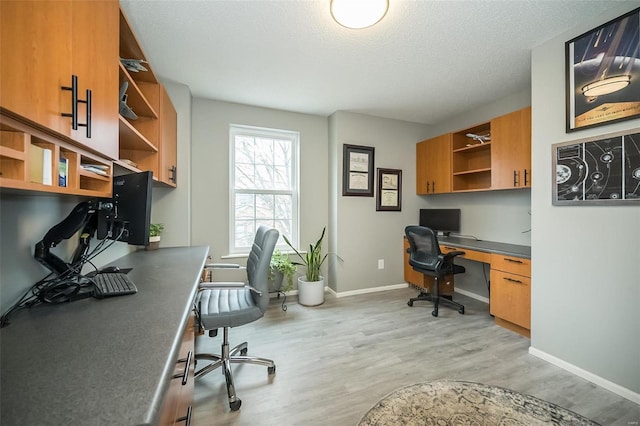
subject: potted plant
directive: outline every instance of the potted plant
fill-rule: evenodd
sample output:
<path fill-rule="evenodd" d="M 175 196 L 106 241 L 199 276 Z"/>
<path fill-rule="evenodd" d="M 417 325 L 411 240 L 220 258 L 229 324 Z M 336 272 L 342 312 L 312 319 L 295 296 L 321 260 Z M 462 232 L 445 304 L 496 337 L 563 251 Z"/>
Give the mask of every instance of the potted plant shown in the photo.
<path fill-rule="evenodd" d="M 285 293 L 289 291 L 293 288 L 293 276 L 296 271 L 296 266 L 289 258 L 288 254 L 284 253 L 276 249 L 272 256 L 270 263 L 269 280 L 272 284 L 274 291 Z M 284 277 L 287 281 L 283 287 Z"/>
<path fill-rule="evenodd" d="M 315 245 L 309 245 L 309 250 L 303 255 L 291 244 L 287 237 L 283 235 L 285 241 L 295 252 L 302 262 L 292 262 L 296 265 L 304 265 L 306 268 L 306 275 L 298 278 L 298 300 L 300 304 L 307 306 L 315 306 L 324 303 L 324 279 L 320 274 L 321 267 L 327 258 L 329 253 L 322 254 L 322 242 L 325 235 L 326 227 L 324 227 L 321 235 Z"/>
<path fill-rule="evenodd" d="M 145 248 L 148 250 L 154 250 L 159 248 L 160 238 L 161 233 L 164 229 L 164 224 L 160 223 L 151 223 L 149 230 L 149 245 Z"/>

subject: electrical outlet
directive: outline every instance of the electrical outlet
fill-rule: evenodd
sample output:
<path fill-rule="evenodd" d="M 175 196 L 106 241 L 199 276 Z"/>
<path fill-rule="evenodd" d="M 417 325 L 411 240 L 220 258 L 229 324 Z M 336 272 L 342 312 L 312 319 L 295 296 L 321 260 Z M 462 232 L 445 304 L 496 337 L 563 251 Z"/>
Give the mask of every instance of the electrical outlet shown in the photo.
<path fill-rule="evenodd" d="M 384 259 L 378 259 L 378 269 L 384 269 Z"/>

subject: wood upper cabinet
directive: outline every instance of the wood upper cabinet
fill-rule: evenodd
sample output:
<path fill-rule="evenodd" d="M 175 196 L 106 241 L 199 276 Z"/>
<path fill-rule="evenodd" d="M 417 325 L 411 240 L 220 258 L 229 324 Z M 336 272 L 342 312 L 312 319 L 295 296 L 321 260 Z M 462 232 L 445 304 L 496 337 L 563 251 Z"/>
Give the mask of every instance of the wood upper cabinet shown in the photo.
<path fill-rule="evenodd" d="M 164 86 L 160 86 L 160 123 L 161 127 L 160 132 L 159 167 L 158 179 L 162 182 L 175 187 L 177 184 L 177 113 L 168 95 Z"/>
<path fill-rule="evenodd" d="M 421 195 L 451 192 L 451 134 L 446 134 L 420 142 L 416 144 L 416 191 L 418 195 Z"/>
<path fill-rule="evenodd" d="M 531 107 L 523 109 L 498 117 L 491 121 L 491 189 L 506 189 L 531 187 Z"/>
<path fill-rule="evenodd" d="M 118 62 L 116 37 L 118 22 L 118 2 L 114 0 L 84 1 L 18 1 L 4 0 L 0 2 L 1 30 L 0 42 L 2 54 L 0 84 L 2 88 L 0 107 L 16 116 L 45 130 L 51 130 L 96 152 L 111 158 L 116 158 L 118 147 L 117 124 L 118 105 L 117 100 L 117 77 L 112 74 Z M 79 126 L 77 130 L 72 130 L 72 118 L 61 115 L 71 113 L 77 107 L 77 124 L 87 124 L 87 118 L 91 116 L 91 137 L 87 137 L 87 127 Z M 73 75 L 77 78 L 76 90 L 78 102 L 74 103 L 70 89 L 73 85 Z M 91 104 L 87 99 L 87 90 L 91 90 Z"/>

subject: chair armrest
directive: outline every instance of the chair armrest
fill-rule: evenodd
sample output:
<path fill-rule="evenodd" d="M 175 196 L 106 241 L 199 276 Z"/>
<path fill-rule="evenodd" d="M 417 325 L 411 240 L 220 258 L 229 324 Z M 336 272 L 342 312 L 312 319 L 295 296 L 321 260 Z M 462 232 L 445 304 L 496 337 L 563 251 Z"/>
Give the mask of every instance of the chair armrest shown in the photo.
<path fill-rule="evenodd" d="M 445 254 L 444 255 L 445 258 L 455 257 L 458 256 L 467 254 L 463 251 L 452 251 Z"/>
<path fill-rule="evenodd" d="M 246 269 L 245 267 L 238 264 L 226 263 L 208 263 L 210 264 L 205 264 L 204 268 L 207 269 Z"/>
<path fill-rule="evenodd" d="M 199 285 L 199 290 L 216 289 L 230 289 L 247 288 L 251 291 L 261 296 L 262 292 L 251 286 L 243 282 L 201 282 Z"/>

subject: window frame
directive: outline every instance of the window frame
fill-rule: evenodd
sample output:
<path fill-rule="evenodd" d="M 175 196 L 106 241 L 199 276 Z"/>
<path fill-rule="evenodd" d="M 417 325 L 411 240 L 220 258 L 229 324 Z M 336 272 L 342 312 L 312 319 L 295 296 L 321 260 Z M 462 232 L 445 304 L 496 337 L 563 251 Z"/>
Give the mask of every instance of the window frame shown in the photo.
<path fill-rule="evenodd" d="M 228 250 L 231 255 L 246 255 L 252 247 L 237 247 L 235 233 L 235 223 L 236 219 L 235 204 L 236 194 L 240 193 L 249 194 L 257 194 L 292 195 L 292 224 L 291 235 L 286 236 L 296 248 L 299 240 L 299 190 L 300 132 L 295 131 L 235 124 L 229 124 L 229 218 L 228 222 L 229 228 L 229 245 Z M 235 157 L 235 140 L 237 136 L 261 137 L 288 140 L 292 141 L 291 152 L 291 190 L 237 190 L 235 186 L 235 172 L 236 168 Z M 289 246 L 284 242 L 281 231 L 276 248 L 285 251 L 290 250 Z"/>

